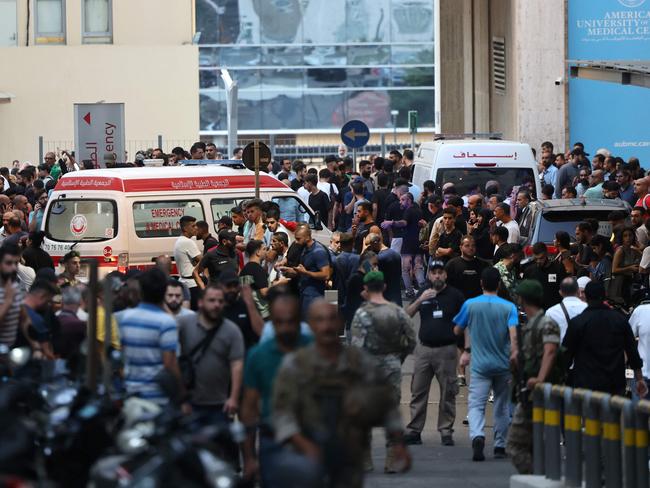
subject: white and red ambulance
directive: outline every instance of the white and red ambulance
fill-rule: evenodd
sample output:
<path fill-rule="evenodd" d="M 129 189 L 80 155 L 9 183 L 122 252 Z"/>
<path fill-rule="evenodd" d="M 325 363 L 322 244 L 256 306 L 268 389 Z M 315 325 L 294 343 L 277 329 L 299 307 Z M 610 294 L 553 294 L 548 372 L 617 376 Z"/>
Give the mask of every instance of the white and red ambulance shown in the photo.
<path fill-rule="evenodd" d="M 85 258 L 96 258 L 100 267 L 100 277 L 114 270 L 125 271 L 131 268 L 143 269 L 152 265 L 152 258 L 162 255 L 172 255 L 175 241 L 180 234 L 179 220 L 182 216 L 190 215 L 209 224 L 214 236 L 217 232 L 217 222 L 222 216 L 229 215 L 232 208 L 255 196 L 255 177 L 253 171 L 232 165 L 198 165 L 189 166 L 130 168 L 89 170 L 65 174 L 58 182 L 50 197 L 43 222 L 43 229 L 46 234 L 43 246 L 57 264 L 61 257 L 74 248 Z M 281 215 L 281 220 L 294 221 L 299 219 L 310 223 L 315 239 L 328 246 L 332 233 L 319 223 L 319 218 L 293 190 L 271 176 L 260 174 L 260 199 L 277 202 L 281 209 L 292 209 L 292 215 Z"/>

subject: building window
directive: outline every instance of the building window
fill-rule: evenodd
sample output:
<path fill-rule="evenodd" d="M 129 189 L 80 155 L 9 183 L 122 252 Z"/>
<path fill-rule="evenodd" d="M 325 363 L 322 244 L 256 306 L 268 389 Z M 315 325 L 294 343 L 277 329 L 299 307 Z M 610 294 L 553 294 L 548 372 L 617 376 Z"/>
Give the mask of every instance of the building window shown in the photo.
<path fill-rule="evenodd" d="M 180 222 L 180 218 L 188 215 L 193 217 L 197 220 L 205 220 L 202 204 L 199 200 L 186 200 L 160 201 L 137 202 L 133 203 L 133 219 L 137 237 L 142 238 L 173 237 L 177 237 L 181 235 Z"/>
<path fill-rule="evenodd" d="M 11 46 L 16 46 L 17 42 L 17 23 L 16 0 L 0 0 L 0 47 Z"/>
<path fill-rule="evenodd" d="M 83 42 L 87 44 L 108 44 L 112 43 L 112 0 L 83 0 Z"/>
<path fill-rule="evenodd" d="M 196 0 L 196 29 L 202 33 L 199 46 L 200 78 L 200 122 L 203 133 L 223 134 L 227 128 L 225 93 L 219 70 L 226 67 L 239 86 L 238 115 L 239 129 L 254 131 L 274 130 L 281 134 L 321 131 L 337 132 L 345 121 L 356 118 L 363 120 L 373 129 L 388 131 L 393 129 L 392 110 L 398 110 L 397 127 L 407 127 L 408 110 L 418 109 L 420 127 L 434 129 L 435 123 L 435 22 L 438 0 L 293 0 L 252 2 L 248 0 Z"/>
<path fill-rule="evenodd" d="M 65 15 L 65 4 L 64 0 L 35 0 L 35 23 L 36 27 L 35 34 L 35 40 L 36 44 L 65 44 L 66 40 Z"/>

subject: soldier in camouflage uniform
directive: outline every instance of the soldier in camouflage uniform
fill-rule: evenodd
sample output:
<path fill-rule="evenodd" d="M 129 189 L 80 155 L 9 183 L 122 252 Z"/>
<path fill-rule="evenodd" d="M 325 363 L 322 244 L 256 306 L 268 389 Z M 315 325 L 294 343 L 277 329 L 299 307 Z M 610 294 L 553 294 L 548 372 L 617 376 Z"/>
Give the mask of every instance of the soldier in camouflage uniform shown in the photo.
<path fill-rule="evenodd" d="M 513 301 L 514 292 L 516 287 L 516 283 L 517 279 L 514 271 L 515 259 L 517 248 L 514 244 L 505 244 L 498 249 L 504 257 L 493 266 L 499 271 L 499 272 L 503 286 L 499 291 L 499 297 Z"/>
<path fill-rule="evenodd" d="M 350 344 L 365 350 L 375 358 L 392 387 L 392 393 L 396 404 L 400 404 L 401 390 L 401 367 L 406 356 L 412 352 L 415 346 L 415 335 L 411 319 L 404 309 L 393 303 L 386 300 L 383 295 L 385 289 L 384 274 L 380 271 L 371 271 L 364 276 L 364 288 L 368 300 L 356 311 L 351 324 L 350 333 Z M 392 464 L 392 447 L 389 442 L 385 465 L 385 472 L 392 473 L 397 472 Z M 371 462 L 369 458 L 367 468 L 371 470 Z"/>
<path fill-rule="evenodd" d="M 532 474 L 532 404 L 527 397 L 537 383 L 561 381 L 562 369 L 557 360 L 560 338 L 560 330 L 557 323 L 545 315 L 541 306 L 543 299 L 542 285 L 537 280 L 523 280 L 517 287 L 515 292 L 528 319 L 525 325 L 521 326 L 520 344 L 512 345 L 513 368 L 518 370 L 513 383 L 518 398 L 508 436 L 507 449 L 514 465 L 520 474 Z M 523 391 L 522 381 L 526 381 L 526 392 Z"/>
<path fill-rule="evenodd" d="M 304 456 L 304 465 L 313 465 L 315 475 L 309 479 L 297 479 L 295 473 L 289 472 L 281 485 L 287 488 L 361 488 L 363 484 L 363 459 L 367 438 L 372 427 L 381 425 L 385 427 L 394 446 L 395 465 L 401 463 L 400 471 L 409 470 L 411 459 L 402 440 L 402 424 L 393 389 L 387 382 L 385 376 L 371 356 L 358 348 L 342 346 L 338 334 L 341 322 L 336 306 L 318 299 L 309 308 L 308 321 L 315 335 L 315 344 L 285 357 L 274 384 L 273 408 L 274 415 L 273 422 L 276 438 L 279 443 L 285 443 Z"/>

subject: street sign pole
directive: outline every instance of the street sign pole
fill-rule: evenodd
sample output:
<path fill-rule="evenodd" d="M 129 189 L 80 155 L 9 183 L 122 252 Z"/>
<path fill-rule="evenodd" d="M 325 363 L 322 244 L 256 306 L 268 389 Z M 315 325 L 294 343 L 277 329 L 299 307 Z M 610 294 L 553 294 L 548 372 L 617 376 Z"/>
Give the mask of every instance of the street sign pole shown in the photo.
<path fill-rule="evenodd" d="M 93 393 L 95 393 L 97 385 L 98 367 L 98 348 L 97 341 L 93 340 L 88 340 L 88 349 L 86 359 L 86 372 L 85 383 L 87 388 Z M 97 301 L 92 294 L 92 299 L 88 300 L 88 305 L 87 309 L 88 317 L 88 337 L 95 338 L 97 331 Z M 96 259 L 83 259 L 82 264 L 87 264 L 89 268 L 89 288 L 93 293 L 97 290 L 98 284 L 98 263 Z M 105 326 L 104 332 L 105 336 L 103 340 L 107 341 L 108 331 L 112 327 L 109 321 Z"/>
<path fill-rule="evenodd" d="M 259 141 L 255 139 L 254 144 L 254 150 L 255 172 L 255 198 L 258 199 L 260 198 L 260 177 L 259 173 L 260 165 L 260 150 Z"/>
<path fill-rule="evenodd" d="M 255 180 L 255 197 L 260 198 L 260 167 L 269 165 L 272 161 L 272 155 L 268 146 L 264 143 L 258 140 L 254 140 L 245 146 L 243 150 L 242 161 L 247 169 L 254 172 Z"/>
<path fill-rule="evenodd" d="M 232 79 L 227 69 L 221 69 L 221 77 L 224 82 L 226 90 L 227 125 L 228 133 L 228 151 L 227 158 L 233 157 L 234 150 L 237 145 L 238 108 L 238 89 L 237 82 Z"/>
<path fill-rule="evenodd" d="M 350 120 L 341 128 L 341 140 L 346 146 L 352 148 L 353 171 L 356 171 L 357 167 L 357 149 L 365 146 L 368 142 L 370 134 L 368 126 L 364 122 L 357 120 Z"/>
<path fill-rule="evenodd" d="M 411 150 L 415 153 L 416 136 L 418 127 L 418 112 L 415 110 L 410 110 L 408 113 L 408 119 L 409 131 L 411 135 Z"/>

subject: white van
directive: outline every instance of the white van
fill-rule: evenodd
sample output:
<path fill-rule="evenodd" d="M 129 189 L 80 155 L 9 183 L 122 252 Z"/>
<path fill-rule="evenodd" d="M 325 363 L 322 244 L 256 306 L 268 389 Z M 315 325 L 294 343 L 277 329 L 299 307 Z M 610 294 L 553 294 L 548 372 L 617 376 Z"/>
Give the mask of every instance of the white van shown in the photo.
<path fill-rule="evenodd" d="M 514 187 L 526 182 L 534 183 L 535 198 L 541 195 L 541 187 L 537 165 L 530 146 L 519 142 L 496 140 L 446 140 L 442 139 L 431 142 L 425 142 L 421 144 L 415 156 L 415 165 L 413 183 L 421 187 L 426 180 L 433 180 L 439 189 L 447 182 L 453 183 L 459 196 L 466 196 L 478 187 L 481 193 L 485 194 L 485 184 L 491 180 L 498 181 L 500 193 L 507 197 Z"/>
<path fill-rule="evenodd" d="M 125 271 L 131 268 L 143 269 L 152 266 L 152 258 L 164 254 L 172 256 L 175 242 L 180 233 L 179 220 L 183 215 L 190 215 L 209 224 L 213 235 L 217 235 L 217 222 L 222 216 L 229 215 L 232 208 L 255 196 L 255 177 L 253 171 L 222 165 L 107 169 L 89 170 L 65 174 L 58 182 L 49 199 L 42 228 L 46 234 L 43 246 L 57 264 L 62 256 L 74 248 L 85 258 L 97 258 L 101 277 L 114 270 Z M 295 221 L 299 218 L 310 223 L 314 238 L 328 246 L 332 233 L 321 225 L 317 216 L 292 189 L 267 174 L 260 174 L 260 199 L 267 201 L 271 200 L 280 203 L 281 210 L 293 206 L 293 216 L 281 215 L 285 220 Z"/>

